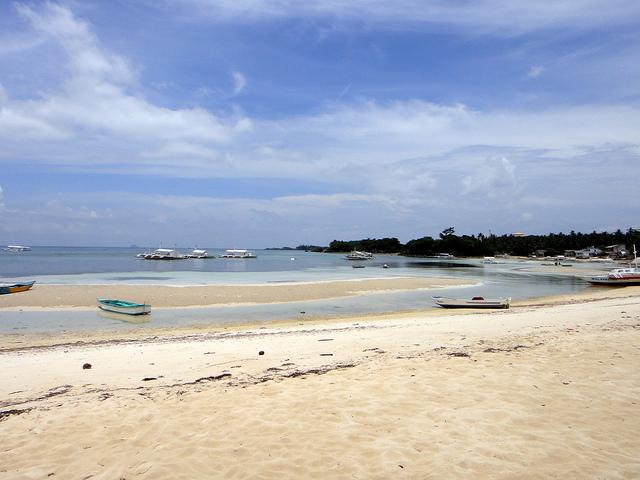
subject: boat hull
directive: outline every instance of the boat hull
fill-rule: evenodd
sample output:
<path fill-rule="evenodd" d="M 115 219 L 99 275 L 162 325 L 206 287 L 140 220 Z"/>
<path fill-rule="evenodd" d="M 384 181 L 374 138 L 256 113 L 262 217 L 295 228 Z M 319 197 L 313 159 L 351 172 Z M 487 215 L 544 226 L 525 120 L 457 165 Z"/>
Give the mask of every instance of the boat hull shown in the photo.
<path fill-rule="evenodd" d="M 130 315 L 144 315 L 149 314 L 151 310 L 151 306 L 147 304 L 140 304 L 118 300 L 98 299 L 98 307 L 103 310 L 115 313 Z"/>
<path fill-rule="evenodd" d="M 0 286 L 0 294 L 8 294 L 22 292 L 29 290 L 35 283 L 35 280 L 30 282 L 25 282 L 17 283 L 9 285 L 4 285 Z"/>
<path fill-rule="evenodd" d="M 441 297 L 433 297 L 436 304 L 442 307 L 451 309 L 460 308 L 487 309 L 508 309 L 510 305 L 510 298 L 505 299 L 485 300 L 473 300 L 457 299 Z"/>
<path fill-rule="evenodd" d="M 640 274 L 632 277 L 620 278 L 616 278 L 608 275 L 588 277 L 584 277 L 583 279 L 590 283 L 595 285 L 618 286 L 629 286 L 640 285 Z"/>
<path fill-rule="evenodd" d="M 351 261 L 364 261 L 374 259 L 374 255 L 369 252 L 354 251 L 349 254 L 345 256 L 345 259 Z"/>
<path fill-rule="evenodd" d="M 488 309 L 507 309 L 510 307 L 506 304 L 455 304 L 437 303 L 441 307 L 450 309 L 463 308 Z"/>

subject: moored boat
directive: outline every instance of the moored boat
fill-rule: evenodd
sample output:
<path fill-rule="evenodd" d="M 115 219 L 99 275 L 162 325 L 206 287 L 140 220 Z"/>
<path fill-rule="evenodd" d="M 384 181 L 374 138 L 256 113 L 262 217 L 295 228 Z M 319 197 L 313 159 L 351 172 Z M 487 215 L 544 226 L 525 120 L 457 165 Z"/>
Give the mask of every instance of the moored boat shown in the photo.
<path fill-rule="evenodd" d="M 20 252 L 31 251 L 31 248 L 27 246 L 15 245 L 8 245 L 7 247 L 3 248 L 3 250 L 11 252 Z"/>
<path fill-rule="evenodd" d="M 201 249 L 195 249 L 190 252 L 190 253 L 185 255 L 185 258 L 200 259 L 215 258 L 215 256 L 213 256 L 209 255 L 207 250 Z"/>
<path fill-rule="evenodd" d="M 369 252 L 359 251 L 355 250 L 345 256 L 346 259 L 352 261 L 356 261 L 369 260 L 374 258 L 373 254 Z"/>
<path fill-rule="evenodd" d="M 638 262 L 635 245 L 633 247 L 634 257 L 633 266 L 631 265 L 625 268 L 617 268 L 612 270 L 605 274 L 579 277 L 588 282 L 597 285 L 620 286 L 640 285 L 640 269 L 638 266 Z"/>
<path fill-rule="evenodd" d="M 227 249 L 224 254 L 219 257 L 221 258 L 244 259 L 253 259 L 257 258 L 256 253 L 252 252 L 245 249 Z"/>
<path fill-rule="evenodd" d="M 151 310 L 151 305 L 143 303 L 142 304 L 118 299 L 104 299 L 98 298 L 97 300 L 99 308 L 106 311 L 130 315 L 138 315 L 149 314 Z"/>
<path fill-rule="evenodd" d="M 27 282 L 21 282 L 10 284 L 0 284 L 0 295 L 3 294 L 17 293 L 29 290 L 35 283 L 35 281 L 31 281 Z"/>
<path fill-rule="evenodd" d="M 473 297 L 472 299 L 460 299 L 437 296 L 432 297 L 436 304 L 444 308 L 472 308 L 495 309 L 507 309 L 510 305 L 511 298 L 504 298 L 486 299 L 480 296 Z"/>
<path fill-rule="evenodd" d="M 186 257 L 173 249 L 158 248 L 154 251 L 148 254 L 144 254 L 142 258 L 149 260 L 178 260 L 183 259 Z"/>

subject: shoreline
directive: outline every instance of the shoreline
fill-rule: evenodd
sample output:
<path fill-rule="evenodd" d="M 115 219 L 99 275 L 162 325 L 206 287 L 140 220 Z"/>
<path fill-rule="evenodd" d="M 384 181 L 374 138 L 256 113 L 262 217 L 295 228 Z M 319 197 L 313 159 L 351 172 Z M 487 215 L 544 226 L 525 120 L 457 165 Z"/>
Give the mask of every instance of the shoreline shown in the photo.
<path fill-rule="evenodd" d="M 414 313 L 247 327 L 152 331 L 124 336 L 115 333 L 58 344 L 38 345 L 36 338 L 17 349 L 0 351 L 6 375 L 0 381 L 0 426 L 5 440 L 0 456 L 0 477 L 121 478 L 168 479 L 183 471 L 188 479 L 244 477 L 259 475 L 271 478 L 390 478 L 400 475 L 416 478 L 432 475 L 445 478 L 549 478 L 632 478 L 640 475 L 637 404 L 640 400 L 640 378 L 636 370 L 640 357 L 640 286 L 524 302 L 510 310 Z"/>
<path fill-rule="evenodd" d="M 48 309 L 95 308 L 97 298 L 119 298 L 148 303 L 160 308 L 206 307 L 240 305 L 287 303 L 310 300 L 321 300 L 378 293 L 440 288 L 472 286 L 478 283 L 473 281 L 444 277 L 394 277 L 381 279 L 358 279 L 312 282 L 239 285 L 200 285 L 190 286 L 142 285 L 65 285 L 37 284 L 29 291 L 0 297 L 0 312 L 31 308 Z"/>
<path fill-rule="evenodd" d="M 432 308 L 420 310 L 401 310 L 385 313 L 345 315 L 341 313 L 326 317 L 317 316 L 306 318 L 261 320 L 215 324 L 204 323 L 180 326 L 147 325 L 143 318 L 140 322 L 141 327 L 134 330 L 128 328 L 103 330 L 77 331 L 68 330 L 56 332 L 0 333 L 0 353 L 19 350 L 57 347 L 71 345 L 109 345 L 121 343 L 140 342 L 144 343 L 160 339 L 168 342 L 210 333 L 221 333 L 229 335 L 255 330 L 307 327 L 328 327 L 346 322 L 365 322 L 373 324 L 401 319 L 470 316 L 481 314 L 489 315 L 510 312 L 528 312 L 546 308 L 579 304 L 586 306 L 601 301 L 620 299 L 640 298 L 640 285 L 620 288 L 597 287 L 577 293 L 539 297 L 512 302 L 510 309 L 492 311 L 473 309 L 452 309 Z M 41 312 L 56 311 L 51 308 L 41 308 Z M 78 307 L 73 310 L 86 311 L 84 307 Z M 173 307 L 177 308 L 207 308 L 206 307 Z M 134 323 L 141 319 L 134 318 Z"/>

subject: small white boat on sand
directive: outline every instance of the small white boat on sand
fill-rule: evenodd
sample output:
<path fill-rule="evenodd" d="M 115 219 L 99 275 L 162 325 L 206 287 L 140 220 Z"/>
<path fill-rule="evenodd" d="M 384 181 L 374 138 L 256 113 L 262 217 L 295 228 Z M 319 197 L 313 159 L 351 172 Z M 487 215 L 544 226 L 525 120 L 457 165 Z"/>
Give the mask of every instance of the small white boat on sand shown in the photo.
<path fill-rule="evenodd" d="M 116 299 L 104 299 L 98 298 L 97 300 L 99 308 L 103 310 L 121 314 L 134 315 L 140 315 L 149 314 L 151 310 L 151 305 L 147 304 L 143 304 Z"/>
<path fill-rule="evenodd" d="M 504 298 L 486 299 L 480 296 L 473 297 L 472 299 L 459 299 L 437 296 L 432 297 L 436 304 L 444 308 L 471 308 L 494 309 L 509 309 L 511 298 Z"/>

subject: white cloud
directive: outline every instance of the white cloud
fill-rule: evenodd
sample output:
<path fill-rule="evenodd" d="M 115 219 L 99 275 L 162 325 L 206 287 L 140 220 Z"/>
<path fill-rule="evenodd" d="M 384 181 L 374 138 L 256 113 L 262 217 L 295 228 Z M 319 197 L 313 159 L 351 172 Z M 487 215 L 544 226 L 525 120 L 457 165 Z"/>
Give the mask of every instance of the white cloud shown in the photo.
<path fill-rule="evenodd" d="M 544 66 L 538 65 L 535 65 L 531 66 L 527 74 L 528 77 L 532 78 L 536 78 L 540 76 L 546 70 Z"/>
<path fill-rule="evenodd" d="M 478 165 L 473 172 L 462 179 L 465 194 L 479 193 L 491 197 L 507 195 L 512 197 L 516 186 L 515 166 L 505 157 L 500 158 L 488 158 L 483 165 Z"/>
<path fill-rule="evenodd" d="M 551 154 L 566 153 L 572 155 L 584 151 L 587 146 L 607 144 L 639 144 L 640 137 L 635 126 L 640 120 L 640 109 L 628 106 L 602 106 L 560 107 L 533 112 L 512 110 L 483 111 L 473 110 L 463 105 L 441 105 L 415 100 L 404 102 L 391 102 L 383 104 L 371 101 L 337 107 L 315 115 L 290 118 L 275 122 L 255 122 L 256 138 L 260 138 L 261 134 L 270 139 L 279 138 L 290 150 L 307 151 L 307 158 L 322 158 L 322 163 L 332 162 L 336 165 L 348 163 L 364 166 L 380 162 L 388 164 L 394 160 L 446 154 L 453 150 L 470 146 L 483 146 L 499 148 L 536 149 L 549 150 Z"/>
<path fill-rule="evenodd" d="M 68 66 L 76 80 L 82 79 L 97 82 L 104 80 L 111 82 L 127 84 L 133 80 L 134 74 L 126 59 L 118 55 L 103 49 L 87 23 L 76 18 L 70 10 L 54 3 L 44 3 L 43 10 L 37 10 L 25 5 L 19 4 L 15 5 L 19 13 L 29 20 L 36 32 L 54 40 L 62 46 L 68 55 L 69 62 Z"/>
<path fill-rule="evenodd" d="M 420 100 L 379 102 L 365 99 L 317 108 L 315 113 L 250 120 L 239 109 L 222 116 L 201 108 L 172 109 L 152 103 L 141 94 L 137 69 L 127 59 L 104 48 L 89 26 L 62 7 L 47 3 L 42 9 L 19 7 L 36 31 L 65 52 L 59 68 L 65 71 L 65 81 L 30 99 L 16 99 L 0 85 L 0 162 L 49 163 L 71 171 L 127 173 L 154 176 L 201 178 L 223 177 L 274 178 L 320 184 L 332 193 L 275 195 L 271 198 L 223 198 L 200 196 L 156 196 L 114 192 L 65 197 L 55 202 L 33 199 L 35 204 L 1 212 L 0 231 L 50 231 L 74 241 L 73 235 L 112 237 L 128 214 L 141 218 L 135 234 L 155 242 L 167 233 L 167 223 L 190 244 L 201 234 L 215 241 L 219 225 L 231 225 L 228 240 L 283 243 L 292 231 L 300 241 L 324 241 L 327 234 L 354 238 L 375 233 L 415 236 L 412 232 L 433 224 L 437 233 L 451 221 L 478 231 L 489 227 L 487 217 L 513 231 L 512 221 L 548 222 L 551 215 L 540 215 L 537 209 L 572 209 L 606 214 L 611 205 L 594 200 L 606 196 L 595 193 L 585 200 L 582 193 L 614 185 L 618 195 L 610 201 L 633 206 L 635 190 L 624 185 L 640 173 L 640 107 L 619 104 L 559 105 L 533 111 L 513 109 L 475 109 L 465 104 L 441 104 Z M 304 13 L 308 8 L 354 16 L 366 4 L 282 2 L 251 3 L 259 12 L 271 6 L 273 15 Z M 426 4 L 424 8 L 474 10 L 472 3 Z M 246 89 L 246 78 L 241 72 L 232 72 L 235 95 Z M 376 19 L 392 4 L 368 2 Z M 221 4 L 220 8 L 241 8 L 249 3 Z M 615 209 L 620 219 L 634 214 Z M 264 239 L 263 232 L 273 232 L 274 238 Z M 571 182 L 558 182 L 558 178 L 571 178 Z M 562 223 L 564 213 L 554 216 Z"/>
<path fill-rule="evenodd" d="M 128 60 L 104 49 L 86 22 L 75 18 L 69 10 L 53 4 L 45 4 L 42 10 L 21 6 L 20 10 L 39 32 L 64 48 L 69 75 L 64 84 L 41 97 L 16 101 L 0 87 L 0 137 L 4 143 L 0 158 L 75 165 L 85 170 L 101 171 L 126 167 L 129 172 L 156 175 L 191 176 L 194 170 L 201 176 L 238 176 L 299 178 L 313 180 L 321 178 L 340 183 L 356 174 L 370 187 L 389 196 L 428 191 L 438 184 L 433 158 L 446 158 L 448 163 L 483 162 L 487 156 L 502 154 L 502 149 L 535 150 L 552 157 L 573 157 L 597 145 L 637 145 L 640 141 L 635 125 L 640 124 L 640 109 L 631 106 L 613 105 L 560 106 L 537 111 L 497 110 L 479 111 L 462 104 L 437 104 L 420 100 L 381 102 L 366 100 L 328 107 L 313 114 L 284 117 L 277 120 L 249 119 L 238 110 L 221 119 L 203 108 L 171 109 L 155 105 L 137 93 L 137 73 Z M 484 150 L 477 158 L 459 157 L 450 153 L 470 146 L 483 146 Z M 238 71 L 232 73 L 234 80 L 234 92 L 239 93 L 245 88 L 246 78 Z M 405 159 L 432 159 L 416 166 Z"/>
<path fill-rule="evenodd" d="M 232 74 L 234 82 L 233 95 L 237 95 L 243 91 L 245 89 L 247 82 L 246 78 L 242 73 L 238 72 L 232 72 Z"/>
<path fill-rule="evenodd" d="M 286 17 L 298 17 L 327 18 L 334 23 L 338 20 L 377 23 L 407 28 L 421 24 L 425 26 L 456 26 L 469 31 L 479 31 L 505 35 L 546 28 L 579 29 L 635 23 L 640 13 L 640 4 L 632 0 L 569 0 L 550 2 L 502 0 L 451 1 L 431 0 L 361 0 L 339 1 L 313 0 L 302 1 L 294 0 L 181 0 L 188 8 L 195 8 L 199 16 L 205 14 L 211 21 L 238 21 L 242 22 L 268 20 Z"/>
<path fill-rule="evenodd" d="M 57 91 L 53 89 L 41 97 L 28 100 L 13 100 L 5 93 L 0 106 L 0 136 L 9 141 L 20 141 L 28 139 L 53 140 L 75 139 L 82 141 L 93 136 L 111 135 L 124 141 L 131 140 L 153 143 L 164 140 L 173 141 L 226 142 L 234 133 L 237 124 L 246 124 L 243 118 L 220 119 L 202 108 L 170 109 L 152 104 L 140 95 L 135 94 L 137 79 L 136 72 L 126 59 L 103 48 L 86 22 L 78 19 L 67 9 L 56 4 L 46 3 L 41 10 L 22 5 L 18 6 L 20 13 L 31 22 L 34 29 L 61 47 L 64 51 L 68 73 L 66 81 Z"/>

